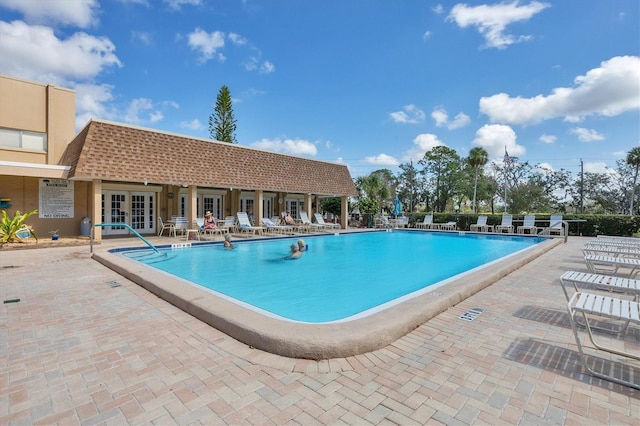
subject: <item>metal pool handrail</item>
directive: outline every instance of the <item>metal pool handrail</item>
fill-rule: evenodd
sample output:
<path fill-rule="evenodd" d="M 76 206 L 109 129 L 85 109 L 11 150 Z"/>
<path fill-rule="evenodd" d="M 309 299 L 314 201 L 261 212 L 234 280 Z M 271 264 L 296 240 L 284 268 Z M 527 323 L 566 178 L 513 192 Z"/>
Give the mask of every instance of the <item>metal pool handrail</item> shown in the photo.
<path fill-rule="evenodd" d="M 115 226 L 124 227 L 132 233 L 139 238 L 158 254 L 160 254 L 160 251 L 140 234 L 129 225 L 125 223 L 103 223 L 99 224 L 95 224 L 94 227 L 107 227 L 111 226 L 111 227 Z M 93 253 L 93 227 L 91 228 L 90 243 L 90 253 Z"/>

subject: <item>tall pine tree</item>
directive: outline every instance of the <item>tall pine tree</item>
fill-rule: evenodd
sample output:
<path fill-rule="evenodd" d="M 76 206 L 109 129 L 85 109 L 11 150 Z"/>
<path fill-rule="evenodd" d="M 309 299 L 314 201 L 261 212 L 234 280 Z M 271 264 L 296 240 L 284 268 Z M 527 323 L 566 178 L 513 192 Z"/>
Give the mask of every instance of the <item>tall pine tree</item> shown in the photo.
<path fill-rule="evenodd" d="M 209 118 L 209 130 L 211 138 L 218 141 L 233 143 L 237 143 L 235 134 L 236 126 L 236 121 L 234 117 L 231 97 L 229 89 L 225 84 L 220 89 L 216 101 L 214 111 Z"/>

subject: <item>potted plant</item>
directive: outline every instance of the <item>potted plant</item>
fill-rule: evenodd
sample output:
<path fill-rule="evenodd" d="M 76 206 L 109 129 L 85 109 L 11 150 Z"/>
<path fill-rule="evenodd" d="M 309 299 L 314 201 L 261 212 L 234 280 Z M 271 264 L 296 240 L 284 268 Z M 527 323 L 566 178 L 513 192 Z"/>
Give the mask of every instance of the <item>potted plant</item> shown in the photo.
<path fill-rule="evenodd" d="M 48 232 L 52 235 L 51 236 L 52 240 L 58 240 L 59 238 L 58 230 L 53 230 L 51 231 Z"/>

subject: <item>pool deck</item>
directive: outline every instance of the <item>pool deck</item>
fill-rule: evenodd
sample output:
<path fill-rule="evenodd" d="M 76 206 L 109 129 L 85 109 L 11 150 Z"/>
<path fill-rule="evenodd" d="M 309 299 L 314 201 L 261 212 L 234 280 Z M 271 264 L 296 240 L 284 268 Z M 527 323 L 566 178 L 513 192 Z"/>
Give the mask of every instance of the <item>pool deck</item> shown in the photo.
<path fill-rule="evenodd" d="M 21 300 L 3 304 L 0 313 L 0 424 L 404 424 L 597 424 L 636 425 L 640 416 L 640 391 L 585 375 L 580 365 L 558 277 L 567 270 L 587 271 L 580 248 L 588 238 L 570 237 L 567 243 L 559 245 L 382 348 L 359 355 L 317 361 L 277 356 L 243 344 L 170 304 L 91 258 L 88 245 L 28 250 L 0 250 L 0 298 Z M 640 362 L 611 357 L 613 366 L 639 382 Z M 640 328 L 632 326 L 618 343 L 633 351 L 640 351 Z M 135 239 L 103 241 L 99 249 L 141 244 Z M 475 307 L 485 311 L 469 322 L 459 318 Z M 151 238 L 153 243 L 170 240 Z"/>

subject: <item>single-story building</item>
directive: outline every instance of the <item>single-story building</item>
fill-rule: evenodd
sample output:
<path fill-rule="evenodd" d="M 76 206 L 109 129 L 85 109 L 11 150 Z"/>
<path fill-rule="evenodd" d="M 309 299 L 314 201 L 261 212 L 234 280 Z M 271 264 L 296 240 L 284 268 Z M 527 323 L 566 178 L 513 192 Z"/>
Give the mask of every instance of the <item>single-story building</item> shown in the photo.
<path fill-rule="evenodd" d="M 157 233 L 158 217 L 166 220 L 174 216 L 187 217 L 189 224 L 209 210 L 219 219 L 245 211 L 257 221 L 288 211 L 296 218 L 301 210 L 312 214 L 318 210 L 323 197 L 341 197 L 342 207 L 339 221 L 343 228 L 348 224 L 348 198 L 358 194 L 346 165 L 276 153 L 237 145 L 107 121 L 93 119 L 75 136 L 75 93 L 70 90 L 0 75 L 0 202 L 11 216 L 16 210 L 23 212 L 39 209 L 39 213 L 28 220 L 39 237 L 54 229 L 67 236 L 79 235 L 87 229 L 88 218 L 91 224 L 110 223 L 125 223 L 143 235 Z M 130 233 L 125 227 L 95 227 L 94 239 L 99 240 L 104 236 Z"/>

